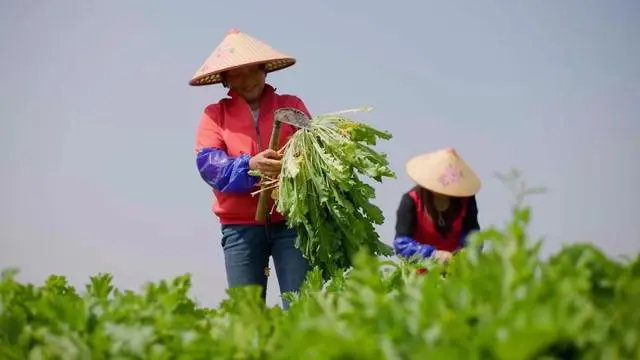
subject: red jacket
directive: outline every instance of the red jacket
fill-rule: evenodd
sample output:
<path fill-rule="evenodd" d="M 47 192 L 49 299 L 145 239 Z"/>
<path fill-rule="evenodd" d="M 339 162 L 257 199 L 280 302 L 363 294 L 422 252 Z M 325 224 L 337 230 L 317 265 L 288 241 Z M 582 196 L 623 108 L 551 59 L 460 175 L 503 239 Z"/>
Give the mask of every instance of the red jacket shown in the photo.
<path fill-rule="evenodd" d="M 273 114 L 275 110 L 282 107 L 294 107 L 311 116 L 303 102 L 297 96 L 277 94 L 274 88 L 266 84 L 262 99 L 259 116 L 256 124 L 248 104 L 231 89 L 228 93 L 229 97 L 206 107 L 197 130 L 196 143 L 197 163 L 200 174 L 204 181 L 212 187 L 215 198 L 212 209 L 219 218 L 221 224 L 256 224 L 255 215 L 257 208 L 258 196 L 253 196 L 249 193 L 256 191 L 259 178 L 248 175 L 248 165 L 250 157 L 268 148 L 274 120 Z M 279 149 L 285 144 L 297 129 L 287 124 L 281 124 Z M 283 221 L 284 217 L 275 211 L 271 216 L 271 222 Z M 275 203 L 270 199 L 269 210 Z"/>

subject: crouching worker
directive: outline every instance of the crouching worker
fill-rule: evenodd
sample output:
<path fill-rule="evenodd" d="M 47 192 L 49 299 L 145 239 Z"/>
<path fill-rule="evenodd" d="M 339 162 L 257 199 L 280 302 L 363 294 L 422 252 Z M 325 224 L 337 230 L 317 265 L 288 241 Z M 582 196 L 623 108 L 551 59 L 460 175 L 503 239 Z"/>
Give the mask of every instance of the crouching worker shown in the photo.
<path fill-rule="evenodd" d="M 409 177 L 418 185 L 402 196 L 397 212 L 396 229 L 394 248 L 397 255 L 407 258 L 433 258 L 440 263 L 447 263 L 456 251 L 465 246 L 465 239 L 472 232 L 480 229 L 477 216 L 478 212 L 475 196 L 481 186 L 479 178 L 457 153 L 453 148 L 447 148 L 415 157 L 408 161 L 406 168 Z"/>

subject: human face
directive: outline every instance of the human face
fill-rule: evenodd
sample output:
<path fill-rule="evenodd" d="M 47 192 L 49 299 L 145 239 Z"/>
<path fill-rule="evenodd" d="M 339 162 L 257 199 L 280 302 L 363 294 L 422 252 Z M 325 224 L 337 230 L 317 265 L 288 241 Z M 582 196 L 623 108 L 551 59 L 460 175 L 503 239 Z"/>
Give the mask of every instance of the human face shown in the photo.
<path fill-rule="evenodd" d="M 266 74 L 263 68 L 257 65 L 250 65 L 230 70 L 224 74 L 224 78 L 227 85 L 245 99 L 247 102 L 252 103 L 258 101 L 262 94 L 265 84 Z"/>

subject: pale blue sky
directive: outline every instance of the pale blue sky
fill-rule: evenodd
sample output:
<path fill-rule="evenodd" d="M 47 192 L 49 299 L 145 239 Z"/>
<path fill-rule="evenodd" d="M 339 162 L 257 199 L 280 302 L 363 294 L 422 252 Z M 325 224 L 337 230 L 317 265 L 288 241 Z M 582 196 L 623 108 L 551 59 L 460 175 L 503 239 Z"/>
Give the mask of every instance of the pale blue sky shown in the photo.
<path fill-rule="evenodd" d="M 392 132 L 395 139 L 379 147 L 388 153 L 399 178 L 377 187 L 378 201 L 388 218 L 380 233 L 391 243 L 398 200 L 411 185 L 404 172 L 404 163 L 411 155 L 449 145 L 455 146 L 482 178 L 485 184 L 478 197 L 481 225 L 500 224 L 509 216 L 509 192 L 492 174 L 515 166 L 523 170 L 531 183 L 548 186 L 549 194 L 530 200 L 534 207 L 533 234 L 547 236 L 545 253 L 556 250 L 562 242 L 590 240 L 616 255 L 640 250 L 640 223 L 633 212 L 638 210 L 640 127 L 640 2 L 631 0 L 499 1 L 254 1 L 62 1 L 4 1 L 0 6 L 0 107 L 3 121 L 0 136 L 0 165 L 3 175 L 0 185 L 0 267 L 20 266 L 23 280 L 40 281 L 50 273 L 66 274 L 76 286 L 97 272 L 113 272 L 118 286 L 136 289 L 144 282 L 189 272 L 194 275 L 194 295 L 209 306 L 223 298 L 226 285 L 218 222 L 210 212 L 211 193 L 196 171 L 193 149 L 195 131 L 202 109 L 225 94 L 221 87 L 188 88 L 187 81 L 232 26 L 298 58 L 298 65 L 267 77 L 279 91 L 299 95 L 314 114 L 371 104 L 376 110 L 359 118 Z M 271 277 L 269 303 L 277 303 L 277 282 Z"/>

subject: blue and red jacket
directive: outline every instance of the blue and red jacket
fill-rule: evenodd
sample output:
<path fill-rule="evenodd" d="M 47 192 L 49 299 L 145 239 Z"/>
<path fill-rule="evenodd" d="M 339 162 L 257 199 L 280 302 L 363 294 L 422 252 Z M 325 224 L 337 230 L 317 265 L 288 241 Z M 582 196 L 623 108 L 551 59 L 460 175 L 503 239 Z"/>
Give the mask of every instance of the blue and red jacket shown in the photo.
<path fill-rule="evenodd" d="M 454 252 L 465 246 L 467 236 L 473 231 L 478 231 L 480 228 L 477 217 L 478 213 L 477 204 L 474 196 L 463 198 L 451 198 L 451 203 L 448 210 L 443 213 L 445 224 L 441 225 L 433 221 L 429 215 L 433 208 L 431 201 L 431 194 L 418 186 L 404 194 L 397 210 L 396 231 L 394 242 L 394 249 L 396 254 L 406 258 L 410 258 L 416 255 L 423 258 L 427 258 L 433 255 L 435 251 L 440 250 Z"/>
<path fill-rule="evenodd" d="M 197 167 L 201 177 L 212 189 L 215 199 L 211 210 L 219 217 L 221 224 L 236 224 L 245 225 L 256 224 L 255 218 L 258 196 L 252 196 L 251 192 L 256 190 L 260 178 L 248 175 L 250 158 L 268 147 L 273 126 L 275 110 L 282 107 L 292 107 L 302 111 L 309 116 L 309 112 L 303 102 L 296 96 L 277 94 L 274 88 L 265 83 L 258 119 L 254 121 L 250 107 L 243 98 L 232 90 L 228 92 L 229 97 L 205 108 L 197 130 L 195 150 Z M 283 124 L 280 131 L 280 147 L 285 144 L 297 129 L 291 125 Z M 276 222 L 285 220 L 282 215 L 274 211 L 269 221 Z M 270 200 L 269 209 L 273 204 L 273 200 Z"/>

